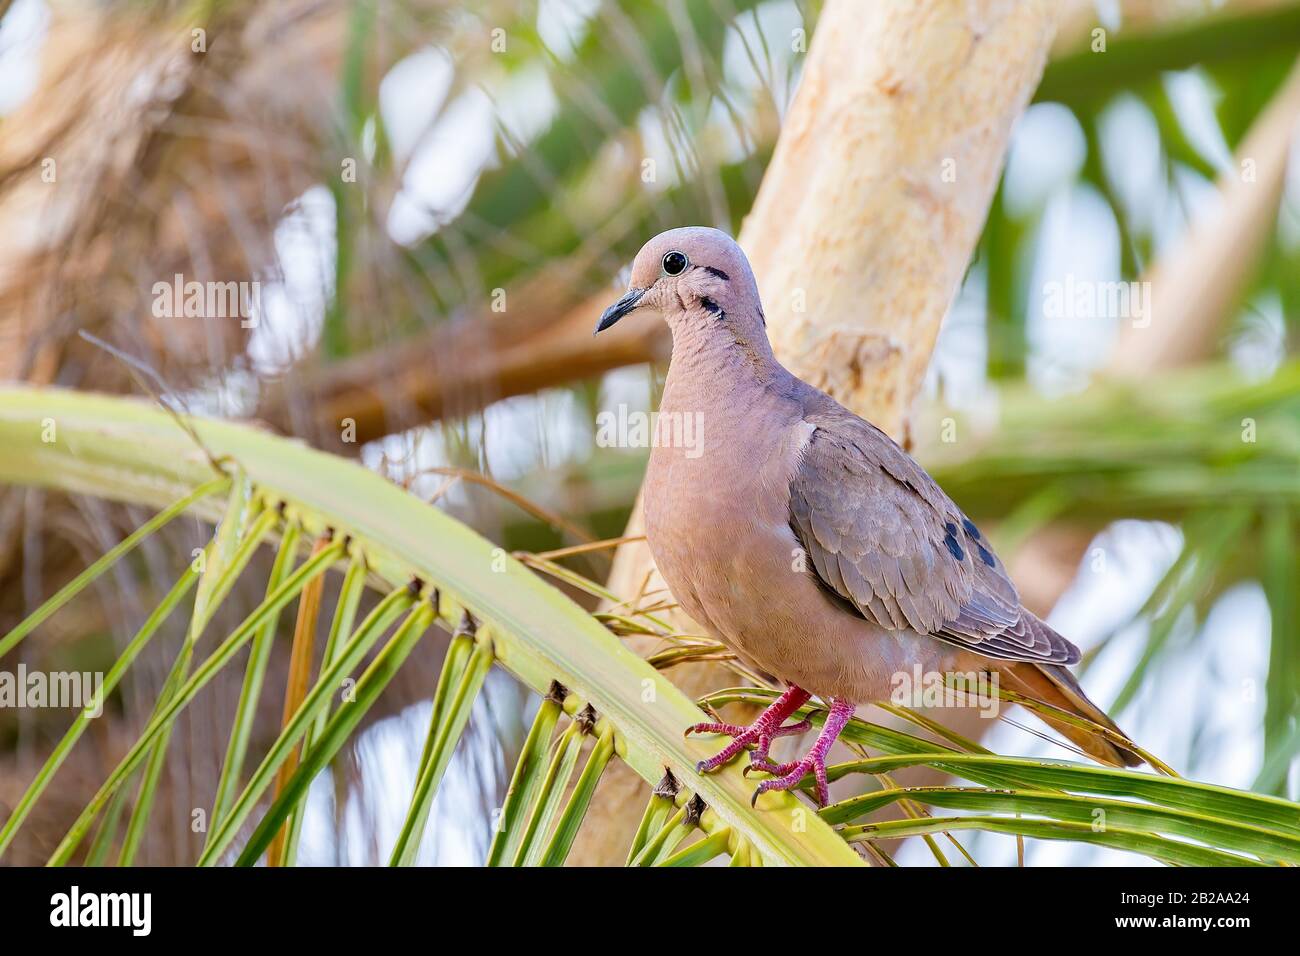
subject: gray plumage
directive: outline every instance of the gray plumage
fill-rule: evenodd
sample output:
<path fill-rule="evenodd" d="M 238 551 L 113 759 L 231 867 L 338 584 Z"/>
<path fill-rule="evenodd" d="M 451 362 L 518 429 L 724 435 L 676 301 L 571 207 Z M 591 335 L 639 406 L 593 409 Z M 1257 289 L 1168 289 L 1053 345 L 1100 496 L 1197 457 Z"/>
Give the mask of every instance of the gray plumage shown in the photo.
<path fill-rule="evenodd" d="M 1000 660 L 1071 664 L 1078 662 L 1079 650 L 1021 606 L 1018 595 L 1003 566 L 972 523 L 925 472 L 882 431 L 822 396 L 826 408 L 809 412 L 803 419 L 814 427 L 790 487 L 791 523 L 822 584 L 878 626 L 894 630 L 908 628 Z"/>

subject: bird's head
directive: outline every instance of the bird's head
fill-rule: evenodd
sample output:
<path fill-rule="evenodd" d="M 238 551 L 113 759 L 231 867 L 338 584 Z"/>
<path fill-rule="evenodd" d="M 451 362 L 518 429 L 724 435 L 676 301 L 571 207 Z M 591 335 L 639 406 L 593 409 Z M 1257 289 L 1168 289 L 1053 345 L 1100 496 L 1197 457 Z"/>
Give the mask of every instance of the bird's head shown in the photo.
<path fill-rule="evenodd" d="M 628 292 L 603 312 L 595 331 L 600 333 L 634 311 L 657 312 L 665 317 L 677 339 L 683 332 L 708 333 L 715 329 L 737 337 L 749 338 L 757 336 L 766 341 L 763 314 L 754 277 L 744 252 L 726 232 L 706 227 L 683 227 L 661 233 L 646 243 L 634 259 Z"/>

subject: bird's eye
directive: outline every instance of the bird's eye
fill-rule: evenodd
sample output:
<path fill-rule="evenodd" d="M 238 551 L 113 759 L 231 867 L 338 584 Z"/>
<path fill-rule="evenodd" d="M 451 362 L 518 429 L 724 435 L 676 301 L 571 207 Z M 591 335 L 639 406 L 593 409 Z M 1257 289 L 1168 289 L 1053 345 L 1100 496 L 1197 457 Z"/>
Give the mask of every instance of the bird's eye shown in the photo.
<path fill-rule="evenodd" d="M 678 251 L 672 251 L 665 255 L 662 263 L 664 272 L 670 276 L 676 276 L 681 274 L 685 270 L 689 263 L 687 257 L 682 253 Z"/>

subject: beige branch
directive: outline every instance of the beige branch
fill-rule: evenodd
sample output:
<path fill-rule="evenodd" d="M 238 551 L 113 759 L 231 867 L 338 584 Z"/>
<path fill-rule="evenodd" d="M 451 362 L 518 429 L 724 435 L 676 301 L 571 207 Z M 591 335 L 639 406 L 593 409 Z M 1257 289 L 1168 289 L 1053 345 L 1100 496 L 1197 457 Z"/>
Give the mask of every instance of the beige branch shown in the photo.
<path fill-rule="evenodd" d="M 1118 36 L 1128 36 L 1140 33 L 1150 33 L 1202 20 L 1211 20 L 1217 17 L 1242 16 L 1268 12 L 1291 3 L 1295 0 L 1121 0 L 1118 6 L 1118 24 L 1113 32 Z M 1061 9 L 1052 54 L 1069 54 L 1089 44 L 1092 31 L 1101 26 L 1096 0 L 1061 0 Z"/>
<path fill-rule="evenodd" d="M 1218 199 L 1193 221 L 1184 237 L 1149 270 L 1151 322 L 1125 326 L 1112 357 L 1109 374 L 1134 381 L 1214 355 L 1226 321 L 1232 316 L 1250 282 L 1274 225 L 1288 161 L 1300 128 L 1300 60 L 1281 89 L 1257 119 L 1238 149 L 1234 164 L 1218 179 Z M 1027 607 L 1046 614 L 1076 576 L 1082 556 L 1095 530 L 1054 524 L 1033 535 L 1011 560 L 1011 571 Z"/>
<path fill-rule="evenodd" d="M 257 416 L 280 430 L 304 436 L 342 454 L 356 454 L 363 443 L 424 422 L 475 411 L 494 401 L 594 376 L 614 368 L 657 360 L 667 348 L 667 330 L 659 326 L 621 326 L 595 340 L 589 332 L 608 299 L 607 290 L 584 298 L 563 287 L 532 288 L 531 278 L 525 294 L 512 292 L 513 300 L 530 302 L 529 312 L 505 318 L 485 309 L 462 321 L 341 361 L 322 364 L 300 363 L 292 377 L 269 385 L 260 402 Z M 1112 32 L 1127 41 L 1154 32 L 1232 17 L 1248 17 L 1296 2 L 1290 0 L 1126 0 L 1121 5 L 1121 29 Z M 1094 0 L 1060 0 L 1056 6 L 1061 24 L 1051 53 L 1065 59 L 1087 47 L 1099 22 Z M 870 354 L 890 347 L 887 339 L 856 342 Z M 339 441 L 340 422 L 350 419 L 353 441 Z M 832 350 L 840 343 L 832 335 L 822 346 Z M 558 265 L 550 263 L 545 274 L 555 273 Z"/>
<path fill-rule="evenodd" d="M 1233 312 L 1256 269 L 1259 255 L 1268 241 L 1282 193 L 1288 160 L 1300 128 L 1300 64 L 1299 60 L 1282 88 L 1255 122 L 1237 151 L 1236 160 L 1218 179 L 1216 201 L 1193 222 L 1176 247 L 1151 269 L 1147 278 L 1151 284 L 1150 323 L 1125 325 L 1110 370 L 1119 377 L 1140 378 L 1155 370 L 1182 366 L 1213 354 L 1224 322 Z"/>

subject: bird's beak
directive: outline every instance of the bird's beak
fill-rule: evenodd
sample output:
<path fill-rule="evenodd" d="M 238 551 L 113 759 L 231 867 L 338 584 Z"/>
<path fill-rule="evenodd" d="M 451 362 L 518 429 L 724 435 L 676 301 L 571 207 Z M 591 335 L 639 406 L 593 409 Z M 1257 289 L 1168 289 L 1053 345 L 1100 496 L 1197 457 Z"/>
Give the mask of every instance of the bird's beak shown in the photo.
<path fill-rule="evenodd" d="M 647 290 L 643 289 L 632 288 L 616 302 L 604 311 L 593 334 L 597 334 L 611 327 L 626 315 L 635 309 L 639 301 Z"/>

